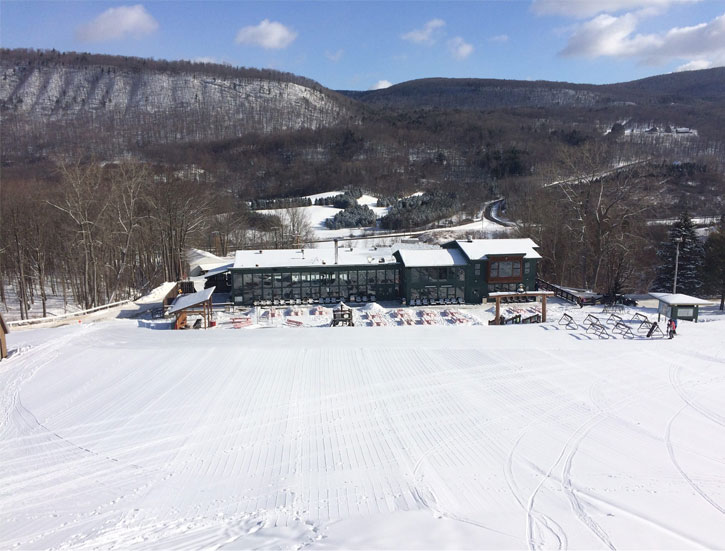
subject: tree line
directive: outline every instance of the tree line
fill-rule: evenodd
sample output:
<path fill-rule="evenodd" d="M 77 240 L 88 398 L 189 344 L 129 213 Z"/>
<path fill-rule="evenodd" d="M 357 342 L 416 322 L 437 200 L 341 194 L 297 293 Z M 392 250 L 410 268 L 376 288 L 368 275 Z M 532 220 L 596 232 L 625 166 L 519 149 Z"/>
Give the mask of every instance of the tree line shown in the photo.
<path fill-rule="evenodd" d="M 43 316 L 47 315 L 48 293 L 63 297 L 64 303 L 89 308 L 142 294 L 164 281 L 177 281 L 187 274 L 186 250 L 190 247 L 201 247 L 225 255 L 234 249 L 250 246 L 281 247 L 313 239 L 303 214 L 283 212 L 281 216 L 267 216 L 250 211 L 247 204 L 230 194 L 181 178 L 174 172 L 136 162 L 103 163 L 93 159 L 56 161 L 52 179 L 37 178 L 29 171 L 3 180 L 0 192 L 0 302 L 7 303 L 6 287 L 9 283 L 16 291 L 21 319 L 27 318 L 31 305 L 40 303 Z"/>

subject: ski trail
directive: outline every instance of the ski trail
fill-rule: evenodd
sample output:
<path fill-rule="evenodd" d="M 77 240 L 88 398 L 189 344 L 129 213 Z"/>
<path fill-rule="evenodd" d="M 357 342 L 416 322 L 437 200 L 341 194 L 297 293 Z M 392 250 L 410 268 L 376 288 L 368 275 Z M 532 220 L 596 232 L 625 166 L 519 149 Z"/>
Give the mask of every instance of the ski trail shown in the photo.
<path fill-rule="evenodd" d="M 697 411 L 711 421 L 725 428 L 725 416 L 712 412 L 691 399 L 686 393 L 679 379 L 679 374 L 681 370 L 680 366 L 671 365 L 669 373 L 671 385 L 684 402 L 693 409 Z"/>
<path fill-rule="evenodd" d="M 541 421 L 537 420 L 524 427 L 511 448 L 507 457 L 504 467 L 505 480 L 512 495 L 521 508 L 525 511 L 527 516 L 526 531 L 526 540 L 530 549 L 536 549 L 534 529 L 538 526 L 554 538 L 559 549 L 566 548 L 568 543 L 566 535 L 559 525 L 542 513 L 533 510 L 533 502 L 525 503 L 515 482 L 513 471 L 514 456 L 521 441 L 536 424 Z M 548 410 L 543 416 L 546 417 L 569 406 L 560 404 Z M 540 536 L 539 540 L 543 544 L 545 540 Z M 545 478 L 539 485 L 543 484 Z"/>
<path fill-rule="evenodd" d="M 674 420 L 690 405 L 686 404 L 675 413 L 670 419 L 667 425 L 664 438 L 666 443 L 669 457 L 672 463 L 686 482 L 708 503 L 720 512 L 720 513 L 725 514 L 725 509 L 709 497 L 686 473 L 679 464 L 675 456 L 671 436 L 671 428 Z"/>
<path fill-rule="evenodd" d="M 562 472 L 562 487 L 569 501 L 573 511 L 579 520 L 601 541 L 611 550 L 616 549 L 605 530 L 586 513 L 574 490 L 571 478 L 571 468 L 573 459 L 579 448 L 580 444 L 593 428 L 606 419 L 610 415 L 606 412 L 602 412 L 590 420 L 584 427 L 567 456 Z"/>

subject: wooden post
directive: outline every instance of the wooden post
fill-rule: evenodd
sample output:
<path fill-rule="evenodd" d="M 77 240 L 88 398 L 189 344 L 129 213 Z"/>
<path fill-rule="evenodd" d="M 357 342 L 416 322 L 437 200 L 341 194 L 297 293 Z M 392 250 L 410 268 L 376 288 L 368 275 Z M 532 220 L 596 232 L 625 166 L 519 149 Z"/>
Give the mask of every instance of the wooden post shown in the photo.
<path fill-rule="evenodd" d="M 496 301 L 495 320 L 495 324 L 498 325 L 500 321 L 500 303 L 501 297 L 496 296 Z"/>
<path fill-rule="evenodd" d="M 542 299 L 542 322 L 546 322 L 546 314 L 547 296 L 543 294 Z"/>

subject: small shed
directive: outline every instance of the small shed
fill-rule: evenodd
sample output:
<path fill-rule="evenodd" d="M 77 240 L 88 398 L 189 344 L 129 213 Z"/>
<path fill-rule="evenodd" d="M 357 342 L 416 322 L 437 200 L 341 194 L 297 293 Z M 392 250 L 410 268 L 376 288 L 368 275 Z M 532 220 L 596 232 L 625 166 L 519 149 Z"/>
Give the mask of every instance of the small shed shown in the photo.
<path fill-rule="evenodd" d="M 4 320 L 1 313 L 0 316 L 0 359 L 7 358 L 8 354 L 8 351 L 6 339 L 6 334 L 9 333 L 9 329 Z"/>
<path fill-rule="evenodd" d="M 713 304 L 712 302 L 695 297 L 678 293 L 679 294 L 663 293 L 650 293 L 650 295 L 659 301 L 658 308 L 658 321 L 660 321 L 660 316 L 664 316 L 667 319 L 674 319 L 692 321 L 697 322 L 699 313 L 699 307 Z"/>
<path fill-rule="evenodd" d="M 215 288 L 211 287 L 195 293 L 181 295 L 176 298 L 169 308 L 167 313 L 176 315 L 176 320 L 174 326 L 175 329 L 182 329 L 186 327 L 187 315 L 200 315 L 205 329 L 211 325 L 213 311 L 212 300 L 211 296 Z"/>

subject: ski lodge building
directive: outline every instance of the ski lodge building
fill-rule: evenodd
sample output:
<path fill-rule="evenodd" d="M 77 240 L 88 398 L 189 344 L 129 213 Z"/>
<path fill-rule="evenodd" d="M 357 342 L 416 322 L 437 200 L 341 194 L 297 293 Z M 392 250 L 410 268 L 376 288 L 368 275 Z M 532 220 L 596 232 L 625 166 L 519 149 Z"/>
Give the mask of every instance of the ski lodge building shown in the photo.
<path fill-rule="evenodd" d="M 392 247 L 304 249 L 240 250 L 236 252 L 234 264 L 225 270 L 231 274 L 230 294 L 234 304 L 245 305 L 294 303 L 298 301 L 333 302 L 337 301 L 354 302 L 397 300 L 409 304 L 481 303 L 491 292 L 526 290 L 535 290 L 537 263 L 542 257 L 536 252 L 537 244 L 528 239 L 493 239 L 452 241 L 440 247 L 421 248 L 406 248 L 404 243 Z M 214 284 L 211 279 L 219 280 L 220 273 L 209 274 L 207 286 Z"/>

